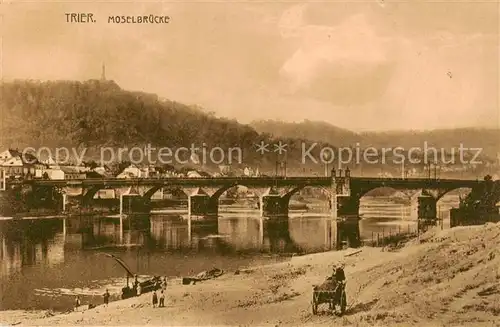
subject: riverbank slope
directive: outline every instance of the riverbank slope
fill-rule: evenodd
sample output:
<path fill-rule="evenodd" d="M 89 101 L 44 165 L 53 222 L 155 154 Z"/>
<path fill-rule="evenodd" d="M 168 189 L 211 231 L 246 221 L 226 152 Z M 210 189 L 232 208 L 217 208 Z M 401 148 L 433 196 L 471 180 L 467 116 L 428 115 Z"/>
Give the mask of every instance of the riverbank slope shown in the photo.
<path fill-rule="evenodd" d="M 215 280 L 206 281 L 195 285 L 168 285 L 166 308 L 151 308 L 151 294 L 112 303 L 107 307 L 100 306 L 87 311 L 44 317 L 44 313 L 36 312 L 6 311 L 0 312 L 0 321 L 4 324 L 39 325 L 254 325 L 366 326 L 499 326 L 500 316 L 500 224 L 488 224 L 483 226 L 467 227 L 430 231 L 399 249 L 388 249 L 364 248 L 357 254 L 345 256 L 356 251 L 349 250 L 294 257 L 291 261 L 243 270 L 238 275 L 231 271 Z M 311 310 L 312 284 L 320 284 L 331 271 L 331 264 L 343 259 L 346 264 L 348 311 L 344 318 L 326 314 L 312 315 Z"/>

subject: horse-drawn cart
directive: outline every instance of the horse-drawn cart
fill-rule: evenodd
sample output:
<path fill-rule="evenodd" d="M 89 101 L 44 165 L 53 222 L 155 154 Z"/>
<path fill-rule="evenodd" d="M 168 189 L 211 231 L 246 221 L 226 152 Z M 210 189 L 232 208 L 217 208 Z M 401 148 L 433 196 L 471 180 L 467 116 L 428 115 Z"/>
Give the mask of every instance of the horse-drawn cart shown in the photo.
<path fill-rule="evenodd" d="M 334 310 L 337 315 L 343 315 L 345 312 L 347 304 L 346 300 L 345 283 L 338 283 L 334 280 L 332 278 L 328 278 L 323 284 L 313 286 L 312 310 L 313 314 L 317 314 L 319 305 L 328 303 L 329 307 L 329 310 Z"/>

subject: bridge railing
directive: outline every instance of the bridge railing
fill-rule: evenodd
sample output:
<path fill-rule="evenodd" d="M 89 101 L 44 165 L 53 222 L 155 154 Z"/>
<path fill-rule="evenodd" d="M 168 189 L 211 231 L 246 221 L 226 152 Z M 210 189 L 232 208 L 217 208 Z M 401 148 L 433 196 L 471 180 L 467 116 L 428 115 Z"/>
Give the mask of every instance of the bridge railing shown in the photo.
<path fill-rule="evenodd" d="M 389 228 L 383 228 L 381 232 L 372 232 L 371 238 L 365 239 L 362 242 L 364 246 L 379 247 L 383 247 L 391 245 L 396 245 L 407 242 L 407 241 L 416 237 L 419 235 L 418 225 L 414 224 L 409 224 L 406 226 L 401 226 Z"/>

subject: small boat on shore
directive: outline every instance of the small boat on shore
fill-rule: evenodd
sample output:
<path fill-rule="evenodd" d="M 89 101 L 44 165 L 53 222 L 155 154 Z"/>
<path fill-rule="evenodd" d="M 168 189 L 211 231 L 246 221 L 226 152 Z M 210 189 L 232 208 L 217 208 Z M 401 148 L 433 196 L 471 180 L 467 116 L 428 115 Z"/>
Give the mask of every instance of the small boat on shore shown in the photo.
<path fill-rule="evenodd" d="M 191 277 L 183 277 L 182 280 L 182 284 L 185 285 L 194 284 L 198 282 L 219 277 L 224 274 L 224 270 L 217 268 L 213 268 L 213 269 L 206 271 L 201 272 L 195 276 Z"/>
<path fill-rule="evenodd" d="M 114 259 L 118 263 L 126 270 L 127 274 L 127 285 L 122 288 L 121 299 L 125 299 L 143 294 L 157 290 L 161 288 L 161 279 L 159 276 L 155 276 L 146 280 L 140 281 L 138 279 L 138 275 L 132 273 L 130 269 L 123 260 L 112 254 L 104 253 L 104 255 Z M 134 278 L 133 286 L 130 288 L 129 282 L 129 278 Z"/>

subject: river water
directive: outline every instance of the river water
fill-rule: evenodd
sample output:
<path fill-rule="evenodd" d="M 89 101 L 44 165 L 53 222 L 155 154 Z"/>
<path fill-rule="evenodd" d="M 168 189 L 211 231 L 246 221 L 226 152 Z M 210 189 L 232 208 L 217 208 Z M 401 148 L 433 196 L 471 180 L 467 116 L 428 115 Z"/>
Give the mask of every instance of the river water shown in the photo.
<path fill-rule="evenodd" d="M 218 223 L 205 223 L 189 220 L 185 210 L 155 212 L 148 216 L 121 221 L 116 217 L 91 217 L 53 218 L 13 220 L 0 218 L 0 310 L 17 309 L 48 309 L 59 311 L 71 309 L 78 294 L 84 304 L 88 303 L 101 304 L 104 290 L 108 288 L 113 298 L 118 298 L 122 287 L 126 284 L 124 269 L 103 253 L 115 254 L 124 260 L 131 269 L 143 278 L 155 275 L 166 276 L 173 282 L 180 277 L 192 275 L 214 267 L 229 270 L 255 265 L 288 260 L 292 254 L 319 252 L 332 249 L 332 240 L 328 231 L 331 227 L 331 220 L 325 212 L 326 208 L 317 208 L 306 211 L 291 211 L 287 221 L 277 223 L 260 219 L 258 210 L 229 206 L 220 208 Z M 366 197 L 361 200 L 360 213 L 360 231 L 362 239 L 369 240 L 379 235 L 416 229 L 416 207 L 394 202 L 386 198 Z M 458 204 L 458 197 L 449 195 L 438 202 L 439 217 L 443 219 L 443 228 L 449 227 L 449 209 Z"/>

